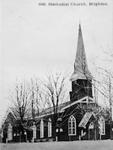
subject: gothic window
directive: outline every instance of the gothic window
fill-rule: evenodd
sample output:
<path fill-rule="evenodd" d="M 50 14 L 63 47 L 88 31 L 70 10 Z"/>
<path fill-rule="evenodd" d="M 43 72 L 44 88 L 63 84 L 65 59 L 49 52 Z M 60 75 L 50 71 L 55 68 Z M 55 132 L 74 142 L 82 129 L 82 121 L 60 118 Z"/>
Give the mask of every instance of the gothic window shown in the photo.
<path fill-rule="evenodd" d="M 74 116 L 72 114 L 69 118 L 68 123 L 68 134 L 71 135 L 76 135 L 76 120 Z"/>
<path fill-rule="evenodd" d="M 48 137 L 51 137 L 52 135 L 52 122 L 50 118 L 49 117 L 48 124 Z"/>
<path fill-rule="evenodd" d="M 101 135 L 105 135 L 105 119 L 102 117 L 100 117 L 99 122 L 99 127 L 100 131 L 99 131 Z"/>
<path fill-rule="evenodd" d="M 12 126 L 13 125 L 9 124 L 8 129 L 8 140 L 12 140 Z"/>
<path fill-rule="evenodd" d="M 40 138 L 43 138 L 44 136 L 44 123 L 43 119 L 41 119 L 40 124 Z"/>

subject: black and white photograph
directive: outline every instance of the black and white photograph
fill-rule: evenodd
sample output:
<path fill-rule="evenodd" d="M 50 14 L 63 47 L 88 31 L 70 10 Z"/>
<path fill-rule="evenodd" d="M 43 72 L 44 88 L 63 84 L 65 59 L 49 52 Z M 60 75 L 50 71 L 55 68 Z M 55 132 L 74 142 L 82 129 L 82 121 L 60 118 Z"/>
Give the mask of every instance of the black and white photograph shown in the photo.
<path fill-rule="evenodd" d="M 0 0 L 1 7 L 0 16 L 0 99 L 0 150 L 82 150 L 113 150 L 113 4 L 112 0 Z"/>

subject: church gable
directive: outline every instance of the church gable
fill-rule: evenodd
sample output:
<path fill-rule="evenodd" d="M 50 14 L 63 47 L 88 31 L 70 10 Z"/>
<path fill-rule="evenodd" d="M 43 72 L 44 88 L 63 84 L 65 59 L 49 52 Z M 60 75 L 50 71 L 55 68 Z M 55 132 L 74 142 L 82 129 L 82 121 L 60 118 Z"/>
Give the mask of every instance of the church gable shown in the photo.
<path fill-rule="evenodd" d="M 79 128 L 80 127 L 86 128 L 87 123 L 88 123 L 92 116 L 95 117 L 94 113 L 92 112 L 86 112 L 79 124 Z"/>
<path fill-rule="evenodd" d="M 70 110 L 70 107 L 74 106 L 75 107 L 77 105 L 86 104 L 90 105 L 91 104 L 95 104 L 95 102 L 93 98 L 86 96 L 76 101 L 72 102 L 66 106 L 64 106 L 61 110 L 62 113 L 65 109 L 69 108 Z"/>

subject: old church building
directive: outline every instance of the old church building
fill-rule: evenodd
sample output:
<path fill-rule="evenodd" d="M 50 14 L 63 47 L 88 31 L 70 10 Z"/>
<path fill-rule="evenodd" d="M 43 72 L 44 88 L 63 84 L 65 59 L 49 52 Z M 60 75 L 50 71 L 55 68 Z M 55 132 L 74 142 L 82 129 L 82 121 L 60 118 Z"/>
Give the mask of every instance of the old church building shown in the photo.
<path fill-rule="evenodd" d="M 78 36 L 78 40 L 77 47 L 76 56 L 74 64 L 74 70 L 71 76 L 70 81 L 70 82 L 72 86 L 72 90 L 69 92 L 70 96 L 70 100 L 64 103 L 59 105 L 58 108 L 57 114 L 54 114 L 53 108 L 49 108 L 42 112 L 37 116 L 36 117 L 34 122 L 30 131 L 26 130 L 25 139 L 30 141 L 31 140 L 36 142 L 43 141 L 53 141 L 55 140 L 60 141 L 64 141 L 85 140 L 93 140 L 104 139 L 108 139 L 110 134 L 109 125 L 109 124 L 104 116 L 101 112 L 101 107 L 96 103 L 94 98 L 93 97 L 93 91 L 92 87 L 93 81 L 93 77 L 89 70 L 86 57 L 81 26 L 82 25 L 79 25 Z M 9 136 L 9 140 L 17 141 L 15 139 L 17 138 L 16 129 L 13 130 L 13 128 L 10 123 L 8 127 L 7 139 Z M 56 120 L 54 119 L 56 116 Z"/>

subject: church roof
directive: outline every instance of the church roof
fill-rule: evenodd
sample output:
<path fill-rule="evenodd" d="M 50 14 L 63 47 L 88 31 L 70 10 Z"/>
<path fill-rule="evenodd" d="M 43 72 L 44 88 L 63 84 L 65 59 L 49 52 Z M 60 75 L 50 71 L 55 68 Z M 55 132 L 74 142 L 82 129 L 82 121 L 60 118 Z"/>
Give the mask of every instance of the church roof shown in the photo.
<path fill-rule="evenodd" d="M 92 115 L 95 117 L 94 113 L 92 112 L 86 112 L 79 124 L 79 128 L 80 127 L 86 128 L 86 126 Z"/>
<path fill-rule="evenodd" d="M 73 102 L 69 101 L 66 102 L 58 105 L 58 113 L 60 113 L 61 111 L 61 113 L 66 109 L 70 107 L 79 103 L 94 103 L 94 99 L 90 97 L 86 96 L 87 97 L 84 97 L 78 100 Z M 41 112 L 40 113 L 36 118 L 41 118 L 45 116 L 47 116 L 53 114 L 54 114 L 54 112 L 53 107 L 50 107 L 45 109 Z"/>
<path fill-rule="evenodd" d="M 90 71 L 89 72 L 88 67 L 86 57 L 84 45 L 82 33 L 81 26 L 79 23 L 78 41 L 77 46 L 76 58 L 74 64 L 74 71 L 71 77 L 71 81 L 76 81 L 78 79 L 92 79 L 92 77 Z"/>
<path fill-rule="evenodd" d="M 45 109 L 41 112 L 40 112 L 39 116 L 42 116 L 45 115 L 43 116 L 47 115 L 55 113 L 54 112 L 54 108 L 52 107 L 50 107 Z M 71 101 L 66 101 L 68 102 L 65 102 L 61 104 L 58 105 L 58 112 L 59 112 L 65 107 L 71 104 Z"/>

